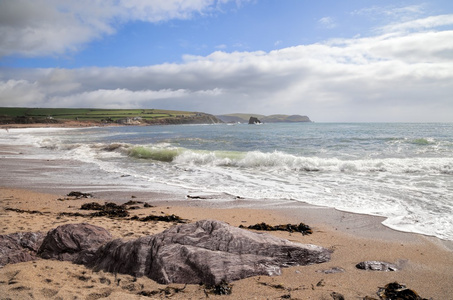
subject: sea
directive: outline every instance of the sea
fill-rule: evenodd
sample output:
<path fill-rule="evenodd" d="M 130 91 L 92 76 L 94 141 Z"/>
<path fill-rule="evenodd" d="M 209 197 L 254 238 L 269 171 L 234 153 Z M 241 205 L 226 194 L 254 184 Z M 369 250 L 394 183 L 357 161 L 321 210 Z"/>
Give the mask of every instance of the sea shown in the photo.
<path fill-rule="evenodd" d="M 453 240 L 453 123 L 268 123 L 259 125 L 239 124 L 96 127 L 76 129 L 38 128 L 0 130 L 0 144 L 26 147 L 25 158 L 82 162 L 91 166 L 83 177 L 96 179 L 98 184 L 121 180 L 122 188 L 169 192 L 174 191 L 185 191 L 193 193 L 230 195 L 239 198 L 256 199 L 263 202 L 279 199 L 335 208 L 345 211 L 385 217 L 384 225 L 397 230 L 433 236 L 446 240 Z M 9 159 L 5 155 L 0 159 Z"/>

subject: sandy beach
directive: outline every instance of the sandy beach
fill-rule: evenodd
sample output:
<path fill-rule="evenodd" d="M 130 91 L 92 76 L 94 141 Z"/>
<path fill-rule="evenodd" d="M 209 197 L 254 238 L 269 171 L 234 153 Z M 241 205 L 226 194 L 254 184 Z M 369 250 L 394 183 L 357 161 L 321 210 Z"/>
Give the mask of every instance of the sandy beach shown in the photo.
<path fill-rule="evenodd" d="M 29 182 L 27 172 L 39 172 L 38 167 L 45 164 L 37 160 L 22 162 L 19 155 L 12 159 L 14 149 L 2 145 L 0 155 L 8 153 L 8 159 L 1 157 L 0 170 L 0 235 L 18 232 L 45 232 L 60 225 L 83 222 L 104 227 L 116 238 L 131 239 L 160 232 L 175 224 L 166 222 L 143 222 L 103 217 L 93 217 L 61 216 L 61 212 L 78 213 L 83 203 L 112 201 L 122 203 L 132 200 L 147 202 L 155 207 L 131 211 L 131 216 L 162 215 L 175 214 L 191 222 L 206 219 L 220 220 L 235 226 L 246 226 L 264 222 L 272 225 L 304 222 L 313 228 L 313 234 L 304 236 L 299 233 L 279 232 L 266 233 L 295 242 L 322 246 L 332 251 L 331 261 L 321 264 L 286 268 L 281 276 L 257 276 L 233 282 L 232 294 L 228 296 L 218 296 L 206 293 L 205 287 L 198 285 L 161 285 L 147 278 L 137 278 L 127 275 L 93 271 L 83 266 L 59 261 L 39 260 L 7 265 L 0 270 L 0 299 L 159 299 L 169 297 L 176 299 L 226 299 L 333 299 L 332 292 L 341 294 L 347 299 L 362 299 L 366 296 L 379 299 L 376 293 L 379 288 L 396 281 L 416 291 L 422 298 L 443 299 L 453 299 L 453 258 L 452 243 L 417 234 L 394 231 L 381 224 L 382 218 L 342 212 L 330 208 L 318 207 L 302 203 L 281 203 L 277 201 L 266 205 L 251 199 L 218 202 L 199 199 L 188 199 L 183 195 L 164 195 L 159 193 L 122 191 L 120 187 L 71 186 L 66 179 L 62 179 L 63 184 L 56 182 L 45 182 L 45 177 L 39 182 Z M 393 272 L 360 271 L 355 266 L 358 262 L 377 259 L 398 265 L 400 270 Z M 74 199 L 65 195 L 74 190 L 93 193 L 94 199 Z M 53 172 L 57 172 L 64 162 L 50 162 Z M 321 272 L 333 268 L 342 268 L 345 272 L 330 274 Z"/>

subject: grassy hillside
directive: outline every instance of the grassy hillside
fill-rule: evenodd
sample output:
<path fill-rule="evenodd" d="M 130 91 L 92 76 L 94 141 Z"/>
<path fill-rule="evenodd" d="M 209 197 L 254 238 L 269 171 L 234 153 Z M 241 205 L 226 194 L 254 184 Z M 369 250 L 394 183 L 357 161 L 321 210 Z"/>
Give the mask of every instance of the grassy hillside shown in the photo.
<path fill-rule="evenodd" d="M 90 121 L 106 123 L 118 122 L 142 123 L 190 123 L 190 121 L 194 121 L 205 119 L 209 116 L 212 121 L 207 123 L 216 123 L 216 118 L 207 114 L 194 112 L 166 110 L 158 109 L 95 109 L 63 108 L 20 108 L 0 107 L 0 119 L 1 123 L 43 123 L 62 122 L 70 120 L 75 121 Z"/>
<path fill-rule="evenodd" d="M 219 115 L 215 116 L 226 123 L 248 123 L 250 118 L 251 117 L 255 117 L 261 120 L 262 117 L 264 117 L 263 115 L 255 114 L 236 113 L 236 114 Z"/>

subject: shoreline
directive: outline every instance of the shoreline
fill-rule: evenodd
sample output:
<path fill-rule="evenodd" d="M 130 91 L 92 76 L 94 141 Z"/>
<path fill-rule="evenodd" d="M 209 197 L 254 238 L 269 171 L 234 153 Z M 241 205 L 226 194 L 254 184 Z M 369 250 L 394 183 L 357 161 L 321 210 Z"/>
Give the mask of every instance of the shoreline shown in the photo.
<path fill-rule="evenodd" d="M 384 240 L 410 240 L 417 236 L 430 240 L 453 252 L 453 241 L 443 240 L 436 237 L 417 233 L 400 231 L 386 226 L 381 223 L 387 218 L 383 217 L 338 210 L 330 207 L 313 205 L 302 201 L 274 199 L 252 199 L 242 198 L 238 199 L 232 195 L 203 193 L 194 192 L 194 196 L 201 195 L 201 199 L 191 199 L 187 197 L 191 192 L 181 188 L 177 191 L 156 190 L 130 185 L 128 178 L 113 177 L 110 184 L 106 186 L 104 178 L 99 179 L 93 178 L 85 178 L 85 172 L 91 168 L 91 164 L 70 160 L 47 160 L 28 158 L 24 160 L 21 156 L 28 154 L 25 148 L 19 153 L 16 146 L 0 145 L 0 157 L 8 157 L 8 159 L 2 159 L 0 172 L 1 186 L 16 188 L 23 188 L 25 179 L 27 190 L 43 193 L 48 193 L 59 195 L 76 190 L 95 194 L 99 198 L 107 199 L 114 202 L 125 202 L 126 195 L 133 194 L 141 201 L 146 201 L 151 197 L 155 203 L 156 198 L 162 199 L 156 202 L 161 205 L 170 205 L 224 209 L 233 207 L 242 208 L 248 208 L 252 207 L 267 210 L 273 210 L 285 215 L 289 218 L 297 220 L 302 213 L 308 224 L 317 224 L 357 236 L 371 238 L 378 238 Z M 79 179 L 74 182 L 71 178 L 75 177 Z"/>
<path fill-rule="evenodd" d="M 281 276 L 257 276 L 233 282 L 233 299 L 240 299 L 275 299 L 285 294 L 285 290 L 262 287 L 263 283 L 269 286 L 282 285 L 291 296 L 300 299 L 329 299 L 331 292 L 341 293 L 347 299 L 361 299 L 366 296 L 375 296 L 377 288 L 396 281 L 413 289 L 422 297 L 437 299 L 449 299 L 453 292 L 450 279 L 453 275 L 451 268 L 453 261 L 453 252 L 442 246 L 434 240 L 421 235 L 398 232 L 389 235 L 389 231 L 375 219 L 353 214 L 344 214 L 332 215 L 333 210 L 302 205 L 297 209 L 285 210 L 262 208 L 228 208 L 217 205 L 206 206 L 198 200 L 182 201 L 161 200 L 158 195 L 138 194 L 131 192 L 123 192 L 122 197 L 126 200 L 142 201 L 146 197 L 153 208 L 134 210 L 133 214 L 140 216 L 152 214 L 163 215 L 175 214 L 192 222 L 204 219 L 214 219 L 226 222 L 234 226 L 242 225 L 246 226 L 264 222 L 272 225 L 302 222 L 312 227 L 313 234 L 304 236 L 298 233 L 278 232 L 268 233 L 298 243 L 319 245 L 333 251 L 331 262 L 316 265 L 285 268 Z M 159 222 L 142 222 L 109 218 L 105 217 L 91 218 L 68 216 L 57 216 L 61 212 L 80 212 L 79 208 L 83 203 L 94 202 L 105 203 L 110 198 L 66 199 L 65 194 L 51 193 L 45 194 L 22 188 L 0 187 L 0 220 L 3 225 L 0 229 L 0 234 L 7 234 L 16 232 L 39 231 L 45 232 L 60 225 L 83 222 L 103 227 L 110 231 L 115 238 L 130 239 L 160 232 L 170 227 L 173 223 Z M 115 276 L 101 272 L 94 272 L 82 266 L 56 261 L 39 260 L 6 266 L 0 270 L 0 292 L 13 298 L 27 298 L 24 293 L 7 284 L 9 275 L 19 271 L 27 278 L 17 282 L 38 297 L 44 280 L 33 273 L 27 275 L 28 269 L 41 268 L 47 278 L 51 280 L 50 287 L 64 297 L 78 292 L 87 297 L 91 292 L 104 290 L 106 286 L 100 282 L 102 277 Z M 398 265 L 401 269 L 395 272 L 378 272 L 358 270 L 354 265 L 365 260 L 376 260 L 385 261 Z M 206 297 L 202 289 L 198 286 L 191 285 L 183 296 L 192 299 L 202 299 Z M 93 288 L 78 290 L 83 282 L 76 278 L 86 274 L 97 279 L 89 285 Z M 146 278 L 139 278 L 140 282 L 149 289 L 157 289 L 166 287 Z M 64 291 L 58 287 L 58 279 L 50 273 L 46 273 L 46 269 L 58 273 L 66 282 Z M 333 217 L 333 223 L 336 218 L 345 218 L 336 228 L 330 226 L 325 220 Z M 320 272 L 332 268 L 343 268 L 344 273 L 328 274 Z M 124 289 L 108 286 L 116 297 L 123 296 Z M 43 214 L 33 214 L 17 211 L 5 210 L 6 207 L 26 211 L 37 210 Z M 371 237 L 359 233 L 360 231 L 381 232 L 382 235 Z M 131 281 L 131 276 L 116 274 L 125 281 Z M 353 230 L 342 231 L 342 226 L 352 226 L 357 225 Z M 126 298 L 142 299 L 133 294 L 127 294 Z M 314 223 L 309 222 L 319 216 L 325 216 Z M 172 287 L 183 287 L 171 283 Z"/>
<path fill-rule="evenodd" d="M 303 222 L 313 228 L 314 234 L 306 236 L 297 233 L 279 232 L 268 233 L 298 243 L 320 245 L 333 251 L 331 261 L 318 265 L 285 268 L 282 275 L 271 277 L 263 276 L 253 277 L 233 282 L 233 299 L 276 299 L 286 294 L 299 299 L 331 299 L 331 292 L 341 293 L 347 299 L 361 299 L 366 296 L 376 297 L 377 288 L 396 281 L 416 291 L 423 298 L 450 299 L 453 289 L 451 285 L 453 258 L 453 242 L 413 233 L 397 231 L 380 224 L 385 218 L 345 212 L 331 208 L 311 205 L 301 202 L 282 200 L 237 199 L 225 196 L 212 199 L 187 199 L 187 193 L 165 193 L 148 189 L 127 189 L 127 183 L 113 182 L 109 186 L 97 184 L 96 178 L 83 178 L 85 164 L 73 161 L 47 160 L 22 156 L 27 154 L 27 149 L 18 150 L 16 146 L 0 145 L 0 234 L 31 231 L 47 231 L 63 224 L 86 222 L 106 228 L 117 238 L 129 239 L 160 232 L 173 224 L 162 222 L 145 223 L 105 218 L 61 217 L 59 212 L 79 212 L 80 204 L 88 202 L 124 202 L 131 200 L 143 201 L 156 206 L 147 210 L 137 210 L 136 214 L 174 214 L 191 221 L 214 219 L 226 222 L 234 226 L 246 226 L 264 222 L 272 225 Z M 16 299 L 27 299 L 30 292 L 36 298 L 44 297 L 44 290 L 64 299 L 78 295 L 88 299 L 90 295 L 108 292 L 109 298 L 150 299 L 136 294 L 138 287 L 132 292 L 120 285 L 106 284 L 103 278 L 114 281 L 114 275 L 98 272 L 65 262 L 39 260 L 6 266 L 0 270 L 0 294 Z M 396 264 L 402 268 L 396 272 L 375 272 L 358 270 L 355 265 L 364 260 L 379 260 Z M 206 295 L 200 286 L 188 286 L 182 298 L 205 299 Z M 94 199 L 67 200 L 61 201 L 71 191 L 89 192 L 94 194 Z M 152 291 L 167 288 L 146 278 L 141 278 L 136 281 Z M 345 273 L 325 274 L 319 271 L 335 267 L 343 268 Z M 23 210 L 37 210 L 45 214 L 29 214 L 6 210 L 6 207 Z M 131 276 L 117 274 L 124 282 L 135 283 Z M 14 277 L 20 286 L 7 284 L 16 272 L 22 275 Z M 92 278 L 89 283 L 79 279 L 87 274 Z M 271 288 L 282 285 L 283 289 Z M 72 182 L 71 176 L 79 179 Z M 209 296 L 215 299 L 221 296 Z"/>

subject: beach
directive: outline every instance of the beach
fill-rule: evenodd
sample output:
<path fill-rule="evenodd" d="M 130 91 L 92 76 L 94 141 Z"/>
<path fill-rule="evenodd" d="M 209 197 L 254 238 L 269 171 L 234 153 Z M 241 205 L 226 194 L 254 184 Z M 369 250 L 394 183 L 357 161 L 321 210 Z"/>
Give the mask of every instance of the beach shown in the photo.
<path fill-rule="evenodd" d="M 68 159 L 50 159 L 36 155 L 35 149 L 23 146 L 2 144 L 0 148 L 0 234 L 4 235 L 19 232 L 45 232 L 64 224 L 87 223 L 105 228 L 116 238 L 127 240 L 158 233 L 176 224 L 169 222 L 156 221 L 142 222 L 117 218 L 76 216 L 82 204 L 90 202 L 113 202 L 120 204 L 131 200 L 145 202 L 153 206 L 130 211 L 131 216 L 143 217 L 149 215 L 176 215 L 191 222 L 207 219 L 219 220 L 234 226 L 247 226 L 264 222 L 271 225 L 304 223 L 310 226 L 314 232 L 310 235 L 277 231 L 265 233 L 298 243 L 319 245 L 328 249 L 332 252 L 330 261 L 322 264 L 284 268 L 281 276 L 256 276 L 232 282 L 232 294 L 228 296 L 211 295 L 205 286 L 176 284 L 161 285 L 146 277 L 136 278 L 129 275 L 94 271 L 83 266 L 61 261 L 40 259 L 16 264 L 10 264 L 0 269 L 0 293 L 3 299 L 157 299 L 168 297 L 175 299 L 225 299 L 334 299 L 335 295 L 341 294 L 346 299 L 362 299 L 367 296 L 378 300 L 377 291 L 388 283 L 397 282 L 415 290 L 422 298 L 443 299 L 453 299 L 453 242 L 426 235 L 397 231 L 383 225 L 384 217 L 345 212 L 332 208 L 284 199 L 258 199 L 220 194 L 198 193 L 182 189 L 175 189 L 171 192 L 132 187 L 130 177 L 102 177 L 109 175 L 95 170 L 92 164 Z M 359 270 L 356 266 L 360 261 L 386 261 L 397 266 L 399 270 L 388 272 Z M 92 194 L 93 198 L 76 199 L 66 195 L 72 191 L 78 191 Z M 343 270 L 334 274 L 328 270 Z"/>
<path fill-rule="evenodd" d="M 226 222 L 234 226 L 246 226 L 264 222 L 272 225 L 304 222 L 312 227 L 313 235 L 284 232 L 273 232 L 267 233 L 298 243 L 319 245 L 332 250 L 332 259 L 327 263 L 286 268 L 281 276 L 257 276 L 233 282 L 232 294 L 228 296 L 216 296 L 209 293 L 209 298 L 254 299 L 279 299 L 290 295 L 291 299 L 332 299 L 333 292 L 342 294 L 347 299 L 362 299 L 366 296 L 377 298 L 376 293 L 378 288 L 395 281 L 417 291 L 421 297 L 436 299 L 452 299 L 453 257 L 451 243 L 418 234 L 395 231 L 381 225 L 382 218 L 342 212 L 329 208 L 312 206 L 302 203 L 281 209 L 279 205 L 257 205 L 255 209 L 243 203 L 255 200 L 237 199 L 237 203 L 227 202 L 216 203 L 182 197 L 143 192 L 135 192 L 103 189 L 93 193 L 93 199 L 72 199 L 66 196 L 73 188 L 84 192 L 94 187 L 66 186 L 60 187 L 58 182 L 49 183 L 47 187 L 26 182 L 17 175 L 22 164 L 19 153 L 18 158 L 7 163 L 2 158 L 0 199 L 1 203 L 0 217 L 1 223 L 0 233 L 48 231 L 60 225 L 74 223 L 87 223 L 100 226 L 108 230 L 116 238 L 131 239 L 160 232 L 174 224 L 165 222 L 141 222 L 103 217 L 93 218 L 60 215 L 61 212 L 80 212 L 80 207 L 83 203 L 113 201 L 119 203 L 131 200 L 144 201 L 155 206 L 132 212 L 140 216 L 151 214 L 163 215 L 174 214 L 192 222 L 204 219 L 214 219 Z M 97 299 L 101 298 L 116 299 L 158 299 L 170 296 L 175 299 L 203 299 L 207 297 L 203 286 L 174 284 L 160 285 L 147 278 L 134 278 L 128 275 L 95 272 L 80 265 L 50 260 L 36 260 L 6 266 L 0 270 L 0 292 L 3 299 Z M 368 260 L 386 261 L 398 265 L 400 270 L 393 272 L 366 271 L 357 269 L 355 264 Z M 342 273 L 326 274 L 321 272 L 335 267 L 345 269 Z M 153 296 L 139 295 L 143 291 L 155 291 Z M 0 153 L 11 152 L 7 147 L 3 147 Z M 172 288 L 183 289 L 176 294 Z M 37 210 L 41 213 L 29 213 Z"/>

